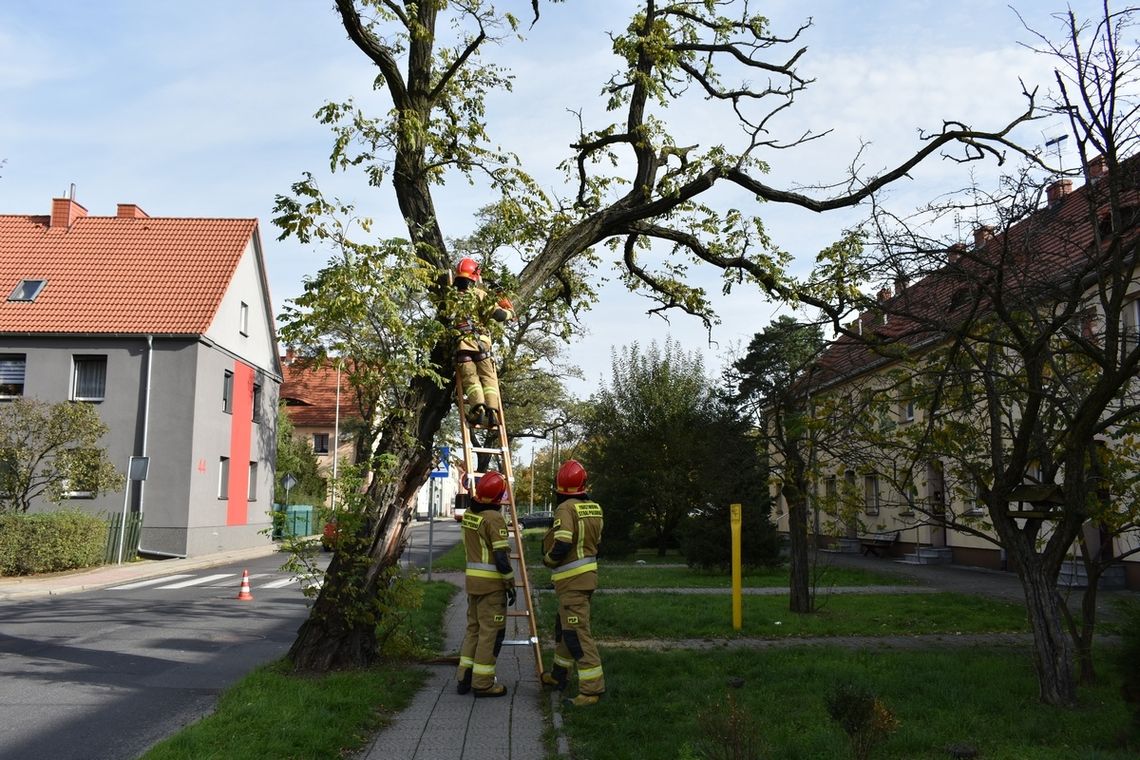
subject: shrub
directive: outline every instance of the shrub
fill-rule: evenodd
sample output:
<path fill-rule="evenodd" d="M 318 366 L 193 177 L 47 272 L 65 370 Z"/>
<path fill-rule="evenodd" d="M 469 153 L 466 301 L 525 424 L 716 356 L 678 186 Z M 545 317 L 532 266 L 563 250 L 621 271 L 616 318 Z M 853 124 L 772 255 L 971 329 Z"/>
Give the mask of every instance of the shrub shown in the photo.
<path fill-rule="evenodd" d="M 881 700 L 868 688 L 851 684 L 844 684 L 837 687 L 826 698 L 826 705 L 829 716 L 840 725 L 849 738 L 854 757 L 858 760 L 865 760 L 870 757 L 871 751 L 897 729 L 898 721 Z"/>
<path fill-rule="evenodd" d="M 729 693 L 724 703 L 715 703 L 697 715 L 702 737 L 693 749 L 696 760 L 760 760 L 769 755 L 767 747 L 751 714 L 739 705 L 733 694 Z"/>
<path fill-rule="evenodd" d="M 731 531 L 728 506 L 713 508 L 705 514 L 692 518 L 685 523 L 681 539 L 681 549 L 689 565 L 706 569 L 728 569 L 731 565 Z M 741 549 L 743 565 L 751 567 L 775 566 L 781 563 L 779 536 L 769 520 L 759 510 L 747 508 L 742 522 Z"/>
<path fill-rule="evenodd" d="M 32 514 L 0 514 L 0 575 L 25 575 L 70 570 L 102 564 L 107 538 L 107 524 L 104 518 L 72 510 Z"/>

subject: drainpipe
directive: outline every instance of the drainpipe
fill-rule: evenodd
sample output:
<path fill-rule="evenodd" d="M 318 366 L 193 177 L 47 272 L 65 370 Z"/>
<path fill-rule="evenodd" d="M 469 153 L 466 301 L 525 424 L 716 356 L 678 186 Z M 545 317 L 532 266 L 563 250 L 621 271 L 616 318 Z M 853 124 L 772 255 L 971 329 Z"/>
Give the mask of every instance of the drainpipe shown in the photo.
<path fill-rule="evenodd" d="M 143 417 L 142 456 L 147 456 L 148 446 L 149 418 L 152 390 L 153 346 L 153 335 L 147 335 L 146 383 L 145 388 Z M 144 513 L 145 495 L 145 481 L 139 481 L 139 510 L 140 518 L 139 541 L 137 548 L 138 553 L 168 558 L 184 559 L 186 554 L 175 554 L 144 548 L 142 544 L 142 518 Z"/>

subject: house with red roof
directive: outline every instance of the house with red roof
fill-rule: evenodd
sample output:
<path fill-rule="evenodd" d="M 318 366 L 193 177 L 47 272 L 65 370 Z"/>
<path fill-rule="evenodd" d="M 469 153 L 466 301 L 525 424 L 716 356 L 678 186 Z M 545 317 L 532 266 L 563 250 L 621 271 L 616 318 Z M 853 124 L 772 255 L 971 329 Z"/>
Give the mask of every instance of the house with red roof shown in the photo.
<path fill-rule="evenodd" d="M 800 380 L 796 391 L 839 421 L 813 455 L 809 524 L 817 543 L 841 550 L 895 556 L 914 563 L 942 562 L 1009 570 L 1006 554 L 996 540 L 979 482 L 994 478 L 986 444 L 1012 436 L 1033 386 L 1019 380 L 1024 371 L 1012 342 L 993 326 L 1000 298 L 1006 314 L 1017 312 L 1026 325 L 1036 320 L 1055 348 L 1037 392 L 1061 411 L 1083 399 L 1081 386 L 1095 383 L 1094 364 L 1102 374 L 1133 363 L 1140 329 L 1140 280 L 1134 259 L 1140 222 L 1140 156 L 1122 161 L 1117 185 L 1126 189 L 1109 218 L 1107 168 L 1099 156 L 1086 166 L 1089 182 L 1076 189 L 1068 178 L 1050 182 L 1040 203 L 1000 230 L 978 225 L 971 245 L 954 244 L 945 253 L 932 249 L 913 281 L 901 276 L 832 341 Z M 1025 521 L 1039 521 L 1044 541 L 1058 518 L 1063 471 L 1045 478 L 1040 459 L 1031 459 L 1023 470 L 1008 511 Z M 1122 561 L 1109 574 L 1140 589 L 1140 537 L 1134 529 L 1113 535 L 1093 518 L 1082 527 L 1085 542 Z M 1113 440 L 1121 422 L 1133 423 L 1140 390 L 1125 383 L 1106 412 L 1096 444 L 1126 450 L 1135 444 Z M 1047 441 L 1061 440 L 1067 418 L 1059 410 L 1040 423 L 1038 455 L 1059 459 Z M 782 532 L 791 529 L 788 509 L 777 483 L 773 485 L 773 518 Z M 1084 572 L 1073 545 L 1061 579 L 1079 586 Z M 1104 494 L 1105 503 L 1129 509 L 1133 496 L 1127 491 Z M 975 389 L 983 385 L 1001 389 L 1002 405 L 986 406 L 988 397 Z M 958 324 L 982 326 L 956 338 Z M 1122 242 L 1116 250 L 1104 241 L 1116 234 Z M 953 344 L 957 359 L 937 354 Z M 976 435 L 984 445 L 971 450 Z M 964 358 L 973 350 L 979 360 Z"/>
<path fill-rule="evenodd" d="M 257 219 L 151 217 L 135 204 L 119 204 L 114 216 L 94 216 L 72 198 L 55 198 L 49 214 L 0 215 L 0 397 L 28 396 L 47 402 L 70 401 L 93 404 L 109 430 L 104 440 L 108 455 L 127 473 L 132 458 L 147 458 L 146 479 L 128 480 L 125 491 L 94 498 L 80 494 L 63 504 L 86 511 L 116 513 L 125 509 L 141 514 L 140 552 L 145 555 L 183 557 L 264 544 L 273 498 L 276 408 L 282 375 Z M 54 503 L 34 503 L 33 511 L 52 510 Z"/>
<path fill-rule="evenodd" d="M 330 365 L 313 366 L 309 363 L 296 361 L 290 349 L 282 359 L 283 381 L 280 391 L 280 398 L 294 427 L 294 436 L 307 442 L 317 457 L 319 468 L 330 484 L 334 473 L 334 462 L 355 463 L 355 445 L 353 436 L 347 431 L 360 424 L 361 413 L 347 375 Z"/>

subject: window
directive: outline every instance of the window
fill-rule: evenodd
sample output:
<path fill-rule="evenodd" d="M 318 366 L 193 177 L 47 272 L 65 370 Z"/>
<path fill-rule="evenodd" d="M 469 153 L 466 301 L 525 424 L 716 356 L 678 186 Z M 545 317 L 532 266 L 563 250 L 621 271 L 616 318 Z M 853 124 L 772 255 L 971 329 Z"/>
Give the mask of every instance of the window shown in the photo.
<path fill-rule="evenodd" d="M 837 478 L 834 476 L 828 476 L 825 481 L 825 492 L 826 506 L 833 509 L 837 503 L 838 499 Z"/>
<path fill-rule="evenodd" d="M 899 407 L 899 415 L 902 422 L 907 423 L 913 422 L 915 418 L 915 406 L 913 386 L 910 382 L 905 382 L 900 390 Z"/>
<path fill-rule="evenodd" d="M 99 489 L 99 484 L 95 475 L 98 471 L 98 465 L 100 458 L 99 450 L 77 448 L 62 452 L 60 463 L 74 475 L 78 473 L 86 473 L 86 475 L 80 474 L 76 477 L 64 479 L 61 483 L 61 496 L 65 499 L 90 499 L 94 498 Z"/>
<path fill-rule="evenodd" d="M 46 284 L 46 280 L 36 279 L 23 279 L 11 293 L 8 298 L 9 301 L 34 301 Z"/>
<path fill-rule="evenodd" d="M 918 487 L 912 483 L 908 487 L 905 495 L 906 501 L 903 509 L 899 514 L 906 516 L 912 516 L 915 511 L 915 507 L 918 501 Z"/>
<path fill-rule="evenodd" d="M 313 452 L 320 455 L 327 455 L 329 452 L 329 443 L 330 435 L 327 433 L 313 433 Z"/>
<path fill-rule="evenodd" d="M 249 310 L 249 306 L 244 302 L 240 302 L 239 327 L 239 331 L 244 336 L 248 336 Z"/>
<path fill-rule="evenodd" d="M 75 355 L 73 361 L 72 400 L 85 401 L 102 401 L 105 396 L 107 365 L 107 356 L 89 356 Z"/>
<path fill-rule="evenodd" d="M 256 382 L 253 386 L 252 415 L 252 420 L 255 422 L 260 422 L 262 418 L 261 410 L 262 394 L 262 385 Z"/>
<path fill-rule="evenodd" d="M 10 398 L 22 396 L 24 386 L 26 362 L 26 355 L 0 355 L 0 398 Z"/>
<path fill-rule="evenodd" d="M 1123 311 L 1124 347 L 1125 352 L 1130 351 L 1137 346 L 1140 336 L 1140 300 L 1133 300 L 1124 305 Z"/>
<path fill-rule="evenodd" d="M 248 501 L 256 501 L 257 497 L 258 466 L 258 462 L 250 462 L 249 465 L 248 492 Z"/>
<path fill-rule="evenodd" d="M 223 393 L 223 406 L 222 408 L 225 413 L 232 413 L 233 397 L 234 376 L 233 372 L 226 371 L 224 376 Z"/>
<path fill-rule="evenodd" d="M 986 505 L 983 497 L 981 485 L 975 484 L 972 495 L 967 504 L 967 515 L 974 516 L 984 515 L 986 510 Z"/>
<path fill-rule="evenodd" d="M 228 499 L 228 492 L 229 470 L 230 461 L 228 457 L 220 457 L 218 499 Z"/>
<path fill-rule="evenodd" d="M 869 515 L 878 515 L 880 503 L 879 480 L 877 475 L 866 475 L 864 478 L 864 505 L 865 513 Z"/>

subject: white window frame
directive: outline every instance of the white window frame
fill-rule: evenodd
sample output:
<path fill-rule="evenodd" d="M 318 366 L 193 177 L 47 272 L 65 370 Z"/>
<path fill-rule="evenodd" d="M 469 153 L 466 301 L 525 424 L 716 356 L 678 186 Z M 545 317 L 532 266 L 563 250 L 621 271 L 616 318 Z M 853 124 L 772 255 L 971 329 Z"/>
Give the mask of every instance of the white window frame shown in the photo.
<path fill-rule="evenodd" d="M 26 379 L 27 361 L 27 354 L 0 354 L 0 399 L 10 399 L 22 397 Z M 14 386 L 19 385 L 19 392 L 12 393 L 4 392 L 5 385 Z M 6 376 L 13 381 L 17 376 L 18 372 L 19 383 L 3 381 Z"/>
<path fill-rule="evenodd" d="M 239 313 L 239 331 L 241 335 L 248 336 L 249 332 L 249 305 L 244 301 L 240 302 Z"/>
<path fill-rule="evenodd" d="M 32 302 L 41 293 L 47 282 L 47 279 L 39 279 L 27 278 L 21 280 L 10 294 L 7 300 L 12 301 L 19 301 Z"/>
<path fill-rule="evenodd" d="M 71 400 L 77 401 L 94 402 L 103 401 L 106 395 L 108 364 L 108 357 L 104 355 L 97 355 L 77 354 L 72 356 L 71 389 Z M 80 367 L 87 364 L 97 364 L 102 364 L 102 381 L 98 395 L 81 395 L 80 372 Z"/>
<path fill-rule="evenodd" d="M 251 418 L 253 422 L 258 423 L 262 421 L 261 407 L 263 387 L 261 383 L 254 382 L 253 387 Z"/>
<path fill-rule="evenodd" d="M 877 474 L 872 473 L 864 475 L 864 510 L 865 514 L 873 516 L 879 515 L 881 502 L 880 484 L 879 479 Z"/>
<path fill-rule="evenodd" d="M 326 432 L 322 433 L 312 433 L 312 445 L 314 453 L 320 456 L 328 455 L 331 435 Z M 318 442 L 323 440 L 323 447 L 318 446 Z"/>
<path fill-rule="evenodd" d="M 222 456 L 219 461 L 219 474 L 218 497 L 221 500 L 229 500 L 228 491 L 230 462 L 230 458 Z"/>
<path fill-rule="evenodd" d="M 226 370 L 224 374 L 223 387 L 222 411 L 228 414 L 232 414 L 233 406 L 234 380 L 234 372 Z"/>
<path fill-rule="evenodd" d="M 253 502 L 257 500 L 258 461 L 249 461 L 248 486 L 248 491 L 247 495 L 248 501 Z"/>

